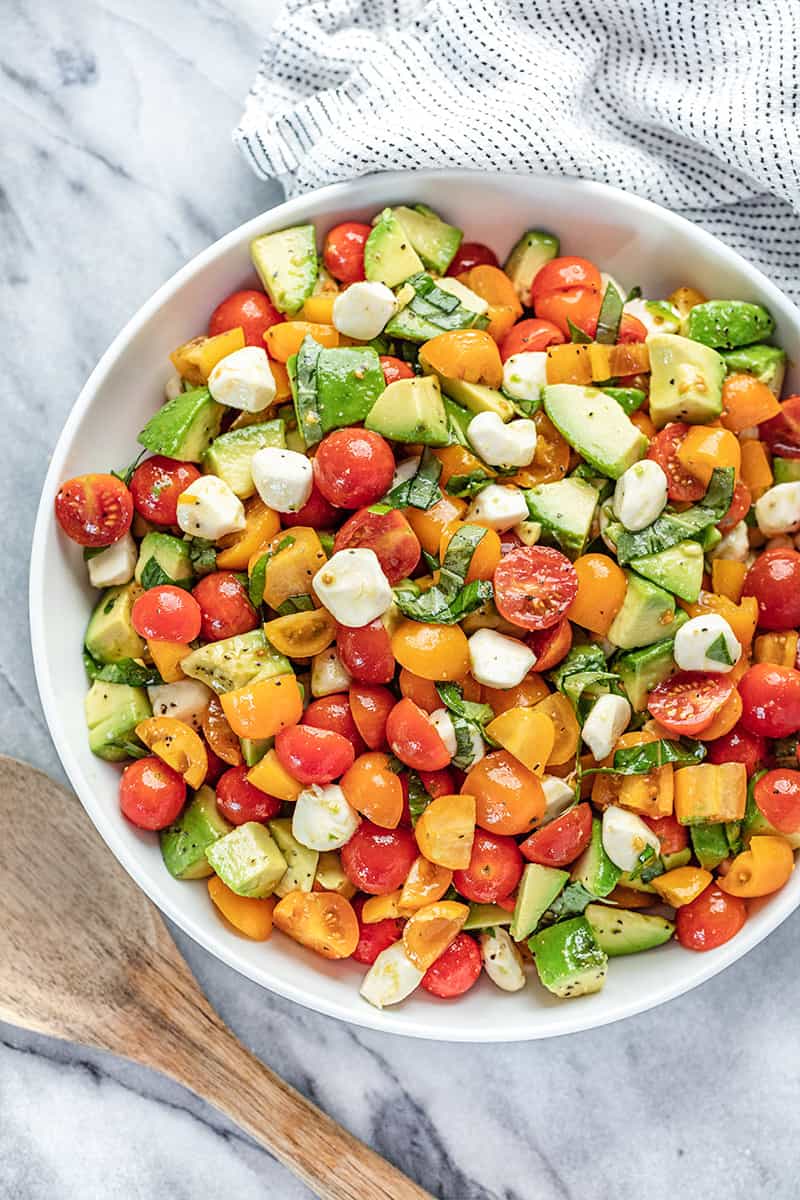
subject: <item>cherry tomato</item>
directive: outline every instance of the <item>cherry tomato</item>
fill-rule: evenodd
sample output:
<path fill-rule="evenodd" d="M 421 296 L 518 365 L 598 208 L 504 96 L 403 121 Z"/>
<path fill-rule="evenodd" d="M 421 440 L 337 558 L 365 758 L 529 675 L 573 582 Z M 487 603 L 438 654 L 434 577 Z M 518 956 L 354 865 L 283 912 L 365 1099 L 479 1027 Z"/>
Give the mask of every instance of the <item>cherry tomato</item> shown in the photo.
<path fill-rule="evenodd" d="M 681 502 L 698 500 L 705 494 L 706 488 L 702 481 L 690 474 L 677 456 L 677 450 L 684 440 L 689 431 L 689 426 L 683 423 L 677 422 L 668 425 L 659 432 L 649 447 L 648 458 L 657 462 L 664 472 L 667 478 L 668 495 L 671 500 Z"/>
<path fill-rule="evenodd" d="M 767 663 L 759 663 L 750 667 L 740 680 L 738 686 L 743 705 L 741 724 L 748 732 L 771 738 L 785 737 L 800 730 L 800 671 Z"/>
<path fill-rule="evenodd" d="M 419 770 L 419 777 L 425 789 L 434 799 L 442 795 L 451 795 L 456 793 L 458 788 L 453 771 L 449 767 L 434 771 Z"/>
<path fill-rule="evenodd" d="M 729 732 L 707 744 L 707 759 L 710 763 L 719 765 L 728 762 L 738 762 L 745 763 L 748 779 L 766 758 L 767 748 L 765 738 L 761 735 L 749 732 L 740 722 Z"/>
<path fill-rule="evenodd" d="M 666 730 L 677 735 L 695 736 L 708 727 L 734 690 L 734 683 L 725 675 L 696 672 L 679 672 L 658 685 L 649 693 L 648 706 L 650 713 Z"/>
<path fill-rule="evenodd" d="M 186 799 L 186 783 L 179 773 L 156 756 L 148 756 L 137 760 L 125 767 L 120 780 L 119 802 L 121 810 L 125 817 L 138 827 L 149 830 L 161 830 L 173 823 L 181 813 Z"/>
<path fill-rule="evenodd" d="M 782 833 L 789 834 L 800 832 L 800 771 L 786 768 L 779 768 L 769 771 L 756 782 L 754 792 L 755 804 L 772 827 Z"/>
<path fill-rule="evenodd" d="M 135 630 L 141 637 L 158 641 L 189 643 L 199 636 L 202 623 L 202 610 L 196 599 L 184 589 L 170 585 L 160 585 L 149 589 L 135 601 L 131 613 L 131 619 Z"/>
<path fill-rule="evenodd" d="M 536 316 L 555 325 L 566 337 L 570 336 L 570 324 L 585 332 L 588 337 L 592 337 L 596 328 L 601 299 L 598 293 L 591 289 L 582 286 L 566 290 L 548 292 L 535 302 Z"/>
<path fill-rule="evenodd" d="M 722 945 L 736 935 L 745 923 L 747 912 L 745 902 L 740 898 L 727 895 L 712 883 L 694 900 L 678 908 L 676 915 L 676 938 L 683 947 L 695 951 L 707 951 Z"/>
<path fill-rule="evenodd" d="M 499 899 L 507 897 L 517 888 L 525 862 L 513 837 L 500 835 L 476 828 L 469 868 L 454 871 L 453 884 L 457 891 L 468 900 L 479 903 L 494 903 Z"/>
<path fill-rule="evenodd" d="M 344 284 L 365 280 L 364 257 L 364 248 L 372 229 L 370 225 L 357 222 L 344 222 L 331 229 L 325 236 L 323 252 L 323 259 L 325 267 L 334 278 Z"/>
<path fill-rule="evenodd" d="M 800 623 L 800 553 L 787 547 L 764 551 L 749 570 L 745 578 L 742 595 L 756 597 L 759 608 L 759 627 L 770 630 L 784 630 L 795 629 Z"/>
<path fill-rule="evenodd" d="M 355 725 L 363 740 L 370 749 L 375 750 L 383 748 L 386 743 L 386 725 L 388 717 L 396 702 L 394 695 L 384 686 L 355 683 L 350 688 L 350 705 Z"/>
<path fill-rule="evenodd" d="M 247 592 L 239 577 L 234 572 L 213 572 L 203 577 L 194 588 L 192 594 L 200 607 L 202 616 L 202 635 L 205 641 L 218 641 L 242 634 L 257 628 L 261 622 L 249 599 Z"/>
<path fill-rule="evenodd" d="M 383 373 L 386 386 L 401 379 L 414 377 L 414 372 L 411 366 L 407 363 L 396 357 L 387 355 L 380 355 L 380 362 Z"/>
<path fill-rule="evenodd" d="M 560 817 L 552 821 L 529 836 L 520 846 L 521 852 L 528 861 L 551 867 L 564 867 L 578 858 L 590 841 L 592 829 L 592 813 L 589 803 L 581 803 Z"/>
<path fill-rule="evenodd" d="M 155 524 L 171 526 L 177 524 L 177 497 L 200 477 L 201 473 L 194 464 L 183 462 L 160 455 L 156 455 L 137 466 L 129 483 L 135 510 L 147 520 Z"/>
<path fill-rule="evenodd" d="M 209 744 L 205 741 L 204 746 L 206 752 L 207 768 L 204 784 L 214 787 L 222 775 L 228 768 L 228 764 L 218 756 Z"/>
<path fill-rule="evenodd" d="M 435 770 L 445 768 L 451 762 L 451 755 L 428 715 L 410 699 L 404 698 L 395 705 L 388 717 L 386 725 L 386 735 L 391 750 L 400 761 L 415 770 Z"/>
<path fill-rule="evenodd" d="M 378 434 L 364 429 L 347 428 L 334 431 L 321 441 L 314 459 L 314 476 L 319 489 L 331 504 L 350 509 L 365 507 L 374 503 L 389 490 L 395 470 L 395 460 L 388 442 Z"/>
<path fill-rule="evenodd" d="M 555 666 L 565 658 L 571 648 L 573 639 L 573 632 L 571 622 L 566 618 L 562 618 L 558 623 L 547 629 L 532 633 L 525 638 L 526 643 L 533 651 L 536 656 L 535 670 L 538 674 Z"/>
<path fill-rule="evenodd" d="M 353 678 L 360 683 L 377 684 L 387 683 L 394 677 L 395 661 L 391 646 L 391 639 L 388 632 L 379 618 L 368 625 L 356 628 L 337 626 L 337 650 L 342 663 Z"/>
<path fill-rule="evenodd" d="M 573 565 L 561 552 L 551 547 L 537 546 L 522 546 L 514 549 L 501 560 L 494 572 L 495 604 L 501 615 L 513 624 L 535 631 L 546 629 L 558 624 L 577 593 L 578 577 Z"/>
<path fill-rule="evenodd" d="M 662 855 L 670 855 L 680 852 L 689 845 L 689 836 L 688 829 L 679 823 L 676 817 L 672 815 L 656 818 L 644 816 L 642 818 L 659 839 Z"/>
<path fill-rule="evenodd" d="M 738 480 L 735 485 L 731 504 L 726 514 L 718 523 L 718 527 L 723 533 L 727 533 L 737 525 L 747 515 L 752 503 L 752 495 L 746 484 Z"/>
<path fill-rule="evenodd" d="M 403 826 L 392 830 L 382 828 L 366 820 L 362 820 L 352 837 L 341 849 L 341 863 L 346 876 L 356 888 L 371 895 L 387 894 L 401 887 L 418 855 L 418 849 L 413 832 Z"/>
<path fill-rule="evenodd" d="M 785 399 L 781 404 L 781 413 L 759 425 L 759 438 L 768 444 L 773 454 L 781 457 L 796 458 L 800 457 L 800 395 L 793 395 Z"/>
<path fill-rule="evenodd" d="M 539 779 L 507 751 L 501 750 L 489 753 L 469 770 L 461 789 L 464 794 L 476 796 L 477 825 L 490 832 L 503 835 L 527 834 L 544 813 L 545 796 Z"/>
<path fill-rule="evenodd" d="M 128 532 L 133 518 L 134 504 L 130 491 L 122 481 L 110 474 L 94 473 L 73 478 L 61 485 L 55 499 L 55 515 L 62 529 L 70 539 L 83 546 L 92 547 L 103 547 L 113 544 Z"/>
<path fill-rule="evenodd" d="M 431 994 L 444 999 L 454 998 L 464 994 L 476 983 L 481 973 L 482 963 L 481 952 L 475 940 L 461 931 L 442 954 L 426 971 L 421 981 L 421 987 Z"/>
<path fill-rule="evenodd" d="M 500 344 L 500 352 L 503 362 L 513 355 L 524 352 L 537 352 L 546 350 L 549 346 L 565 343 L 565 337 L 560 328 L 551 322 L 537 318 L 528 318 L 520 321 L 511 329 Z"/>
<path fill-rule="evenodd" d="M 499 262 L 494 252 L 484 244 L 477 242 L 462 242 L 447 271 L 447 276 L 456 276 L 470 270 L 475 266 L 484 265 L 499 266 Z"/>
<path fill-rule="evenodd" d="M 280 730 L 275 737 L 275 749 L 279 762 L 292 777 L 303 783 L 312 784 L 327 784 L 343 775 L 353 763 L 355 756 L 352 744 L 346 737 L 330 730 L 300 724 Z"/>
<path fill-rule="evenodd" d="M 314 483 L 309 498 L 303 506 L 294 513 L 280 513 L 281 524 L 285 527 L 303 526 L 318 530 L 323 529 L 331 529 L 337 524 L 341 516 L 341 511 L 329 502 Z"/>
<path fill-rule="evenodd" d="M 264 332 L 273 325 L 284 321 L 285 317 L 275 308 L 265 293 L 252 289 L 234 292 L 219 304 L 209 319 L 208 335 L 212 337 L 240 326 L 244 333 L 246 344 L 264 349 Z"/>
<path fill-rule="evenodd" d="M 581 287 L 598 294 L 602 287 L 601 275 L 597 267 L 587 259 L 571 256 L 561 256 L 553 259 L 543 265 L 534 278 L 531 288 L 531 300 L 535 308 L 540 299 L 553 293 L 562 292 Z"/>
<path fill-rule="evenodd" d="M 357 897 L 351 902 L 359 920 L 359 942 L 352 956 L 354 960 L 364 965 L 372 965 L 380 953 L 402 937 L 403 920 L 399 918 L 386 918 L 377 922 L 366 924 L 361 920 L 361 914 L 365 901 L 365 897 Z"/>
<path fill-rule="evenodd" d="M 410 576 L 418 564 L 421 553 L 420 543 L 405 517 L 397 509 L 383 513 L 371 512 L 367 509 L 363 509 L 350 517 L 337 532 L 334 543 L 334 551 L 355 548 L 368 548 L 374 551 L 389 582 L 393 585 Z"/>
<path fill-rule="evenodd" d="M 356 757 L 365 750 L 365 744 L 358 730 L 347 693 L 337 693 L 313 700 L 304 711 L 301 723 L 318 729 L 329 730 L 349 739 Z"/>
<path fill-rule="evenodd" d="M 227 770 L 218 781 L 216 789 L 216 799 L 217 807 L 223 816 L 234 825 L 240 825 L 250 821 L 266 822 L 279 814 L 283 801 L 262 791 L 247 780 L 247 774 L 250 768 L 244 764 Z"/>

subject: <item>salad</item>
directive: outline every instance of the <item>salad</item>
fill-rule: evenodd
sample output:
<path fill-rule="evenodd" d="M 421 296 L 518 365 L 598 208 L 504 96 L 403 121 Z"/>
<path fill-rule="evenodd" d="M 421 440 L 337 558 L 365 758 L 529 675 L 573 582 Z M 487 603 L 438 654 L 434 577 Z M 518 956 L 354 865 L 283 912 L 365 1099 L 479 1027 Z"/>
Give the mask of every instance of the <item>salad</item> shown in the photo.
<path fill-rule="evenodd" d="M 709 951 L 733 938 L 747 921 L 748 903 L 786 885 L 800 841 L 798 625 L 800 602 L 800 395 L 780 400 L 786 361 L 767 310 L 746 300 L 710 299 L 687 285 L 662 298 L 612 278 L 587 258 L 562 255 L 555 235 L 525 231 L 504 263 L 423 204 L 384 209 L 371 223 L 345 222 L 326 232 L 320 257 L 312 224 L 257 236 L 250 249 L 260 284 L 221 299 L 205 330 L 175 350 L 165 400 L 140 432 L 141 455 L 127 468 L 67 480 L 54 501 L 63 532 L 83 547 L 90 583 L 101 592 L 85 632 L 86 720 L 91 751 L 122 766 L 118 799 L 126 819 L 158 834 L 165 869 L 179 881 L 202 881 L 221 919 L 243 936 L 266 941 L 274 928 L 322 957 L 363 963 L 362 997 L 380 1008 L 421 989 L 443 999 L 467 993 L 482 973 L 507 992 L 538 984 L 566 999 L 602 989 L 609 959 L 677 941 L 689 951 Z"/>

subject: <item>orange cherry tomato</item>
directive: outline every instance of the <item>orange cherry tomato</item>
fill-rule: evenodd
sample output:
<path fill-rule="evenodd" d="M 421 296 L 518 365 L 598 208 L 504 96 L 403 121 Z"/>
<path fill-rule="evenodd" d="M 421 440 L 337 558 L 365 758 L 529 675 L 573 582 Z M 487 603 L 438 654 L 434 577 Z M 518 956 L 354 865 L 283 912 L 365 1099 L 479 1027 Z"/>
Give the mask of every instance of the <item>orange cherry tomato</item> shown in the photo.
<path fill-rule="evenodd" d="M 244 762 L 239 739 L 233 732 L 225 716 L 220 700 L 217 695 L 213 695 L 202 717 L 202 725 L 204 734 L 209 745 L 216 755 L 224 762 L 232 766 L 239 766 Z"/>
<path fill-rule="evenodd" d="M 459 680 L 468 674 L 470 664 L 467 638 L 460 626 L 432 624 L 403 620 L 392 634 L 392 651 L 397 662 L 415 674 L 430 680 Z"/>
<path fill-rule="evenodd" d="M 394 696 L 385 686 L 355 683 L 351 685 L 349 696 L 350 707 L 356 728 L 367 747 L 373 750 L 378 750 L 386 744 L 386 724 L 389 714 L 397 703 Z"/>
<path fill-rule="evenodd" d="M 591 337 L 591 327 L 596 328 L 597 316 L 601 301 L 598 293 L 586 287 L 575 287 L 571 289 L 548 293 L 535 302 L 536 315 L 555 325 L 568 338 L 570 334 L 570 323 Z"/>
<path fill-rule="evenodd" d="M 217 552 L 216 565 L 218 569 L 240 571 L 246 570 L 251 559 L 257 552 L 265 550 L 270 542 L 280 530 L 280 519 L 277 513 L 266 506 L 259 496 L 255 496 L 246 502 L 245 511 L 246 526 L 244 530 L 228 535 L 221 540 L 220 544 L 223 548 Z"/>
<path fill-rule="evenodd" d="M 592 632 L 605 637 L 624 601 L 627 588 L 627 581 L 624 573 L 614 560 L 606 554 L 590 553 L 579 557 L 573 564 L 578 578 L 577 594 L 567 610 L 566 617 Z"/>
<path fill-rule="evenodd" d="M 513 355 L 525 352 L 538 352 L 546 350 L 549 346 L 563 343 L 565 339 L 561 330 L 551 322 L 538 318 L 527 318 L 516 323 L 500 344 L 500 352 L 503 362 Z"/>
<path fill-rule="evenodd" d="M 404 803 L 403 790 L 399 776 L 391 769 L 389 756 L 380 752 L 369 752 L 359 756 L 341 778 L 340 785 L 350 806 L 378 826 L 390 829 L 396 828 L 402 815 Z"/>
<path fill-rule="evenodd" d="M 502 384 L 503 368 L 497 344 L 487 330 L 464 329 L 444 332 L 424 344 L 420 350 L 420 359 L 425 369 L 449 379 L 455 379 L 496 389 Z"/>
<path fill-rule="evenodd" d="M 468 583 L 474 580 L 491 580 L 502 555 L 500 535 L 494 530 L 487 528 L 475 548 L 470 561 L 466 578 Z M 465 526 L 464 522 L 456 521 L 446 527 L 442 532 L 439 548 L 439 558 L 442 563 L 450 542 L 457 531 Z"/>
<path fill-rule="evenodd" d="M 335 621 L 325 609 L 316 609 L 288 614 L 268 622 L 264 626 L 264 632 L 271 645 L 280 653 L 292 658 L 310 657 L 322 652 L 333 642 L 336 636 L 337 628 Z"/>
<path fill-rule="evenodd" d="M 483 688 L 483 696 L 485 703 L 489 704 L 497 716 L 513 708 L 522 707 L 532 707 L 550 694 L 546 683 L 539 674 L 531 672 L 518 685 L 505 689 Z"/>
<path fill-rule="evenodd" d="M 600 293 L 602 286 L 601 274 L 597 267 L 587 259 L 574 256 L 559 256 L 545 263 L 537 273 L 531 286 L 531 303 L 536 307 L 538 300 L 547 295 L 577 288 L 585 288 L 594 293 Z"/>
<path fill-rule="evenodd" d="M 423 549 L 432 555 L 437 555 L 443 530 L 454 521 L 462 518 L 467 509 L 467 503 L 462 499 L 443 495 L 442 499 L 425 511 L 412 507 L 405 509 L 404 513 Z"/>
<path fill-rule="evenodd" d="M 294 940 L 329 959 L 342 959 L 352 955 L 359 941 L 359 923 L 352 905 L 345 897 L 336 892 L 314 892 L 292 891 L 279 901 L 273 912 L 273 919 L 275 926 Z"/>
<path fill-rule="evenodd" d="M 470 769 L 463 784 L 463 791 L 476 799 L 477 824 L 491 832 L 512 835 L 528 833 L 545 811 L 545 795 L 539 779 L 504 749 L 487 755 Z"/>
<path fill-rule="evenodd" d="M 466 869 L 470 861 L 476 822 L 476 802 L 474 796 L 463 793 L 451 795 L 440 795 L 431 801 L 418 819 L 415 829 L 415 837 L 421 853 L 429 861 L 452 870 Z"/>
<path fill-rule="evenodd" d="M 414 862 L 403 886 L 399 900 L 399 910 L 401 915 L 405 915 L 442 898 L 452 882 L 453 870 L 433 863 L 421 855 Z"/>
<path fill-rule="evenodd" d="M 458 444 L 454 444 L 450 446 L 434 450 L 433 453 L 442 465 L 439 481 L 441 487 L 445 487 L 450 479 L 456 475 L 465 475 L 480 470 L 491 476 L 495 475 L 494 470 L 485 464 L 465 447 Z"/>
<path fill-rule="evenodd" d="M 405 925 L 403 932 L 403 944 L 408 958 L 420 970 L 425 971 L 440 957 L 461 930 L 469 913 L 469 906 L 453 901 L 440 901 L 421 908 L 415 912 Z"/>
<path fill-rule="evenodd" d="M 718 887 L 728 895 L 746 898 L 754 898 L 771 894 L 785 885 L 794 869 L 794 856 L 789 842 L 782 836 L 752 836 L 748 849 L 736 857 L 724 877 L 717 880 Z"/>
<path fill-rule="evenodd" d="M 537 443 L 533 461 L 529 466 L 521 469 L 509 481 L 526 488 L 560 480 L 566 475 L 570 461 L 570 446 L 549 419 L 544 411 L 541 409 L 534 414 L 533 419 L 537 429 Z"/>
<path fill-rule="evenodd" d="M 743 711 L 743 705 L 741 697 L 738 691 L 734 690 L 728 699 L 714 717 L 711 722 L 702 732 L 702 739 L 707 742 L 718 739 L 730 733 L 738 723 Z"/>
<path fill-rule="evenodd" d="M 391 750 L 400 761 L 415 770 L 439 770 L 449 765 L 452 756 L 428 715 L 411 700 L 405 698 L 396 704 L 389 715 L 386 726 L 386 735 Z"/>
<path fill-rule="evenodd" d="M 140 722 L 136 727 L 135 733 L 145 746 L 182 776 L 188 786 L 197 789 L 204 783 L 208 768 L 208 758 L 203 741 L 193 729 L 183 721 L 170 717 L 153 717 Z"/>
<path fill-rule="evenodd" d="M 303 710 L 302 695 L 295 676 L 290 673 L 255 682 L 222 695 L 221 700 L 224 713 L 234 733 L 241 737 L 256 739 L 272 737 L 280 730 L 299 722 Z"/>
<path fill-rule="evenodd" d="M 220 913 L 238 932 L 255 941 L 267 941 L 271 935 L 273 922 L 273 913 L 276 903 L 276 897 L 269 897 L 261 899 L 241 896 L 229 889 L 219 877 L 211 876 L 207 885 L 210 898 Z"/>

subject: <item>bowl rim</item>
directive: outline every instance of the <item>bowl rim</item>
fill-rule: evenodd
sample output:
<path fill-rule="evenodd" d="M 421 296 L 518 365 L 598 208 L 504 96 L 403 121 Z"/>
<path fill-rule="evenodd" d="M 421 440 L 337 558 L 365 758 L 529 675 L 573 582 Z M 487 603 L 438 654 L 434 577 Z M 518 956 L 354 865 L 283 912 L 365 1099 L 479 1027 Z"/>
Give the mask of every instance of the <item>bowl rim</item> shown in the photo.
<path fill-rule="evenodd" d="M 438 1041 L 483 1043 L 538 1040 L 593 1029 L 646 1011 L 679 996 L 711 979 L 759 944 L 800 905 L 800 894 L 783 891 L 772 897 L 757 926 L 749 922 L 735 939 L 708 953 L 691 956 L 679 978 L 644 999 L 630 998 L 593 1017 L 591 1005 L 559 1005 L 557 1021 L 549 1008 L 547 1025 L 537 1022 L 532 1008 L 530 1030 L 508 1034 L 502 1027 L 452 1022 L 446 1036 L 421 1013 L 411 1017 L 400 1009 L 378 1010 L 367 1004 L 356 1013 L 336 1001 L 314 996 L 311 990 L 281 981 L 265 981 L 269 968 L 256 971 L 239 954 L 235 939 L 222 936 L 187 915 L 159 886 L 143 878 L 134 855 L 121 845 L 112 816 L 94 801 L 94 789 L 80 767 L 60 718 L 55 689 L 50 682 L 44 646 L 48 611 L 44 530 L 52 519 L 52 500 L 78 425 L 122 351 L 161 306 L 175 296 L 192 277 L 244 240 L 291 223 L 310 204 L 323 209 L 344 206 L 356 187 L 372 184 L 386 192 L 413 189 L 414 181 L 436 181 L 445 186 L 468 187 L 478 179 L 519 182 L 528 179 L 533 187 L 558 189 L 563 186 L 584 195 L 588 205 L 611 200 L 614 204 L 655 218 L 663 226 L 707 249 L 716 260 L 748 274 L 758 283 L 772 305 L 800 330 L 800 310 L 758 269 L 736 251 L 683 216 L 616 187 L 571 176 L 559 176 L 530 172 L 486 171 L 445 168 L 374 173 L 304 193 L 262 212 L 215 241 L 168 278 L 122 327 L 94 367 L 68 415 L 52 453 L 39 500 L 30 555 L 29 592 L 30 631 L 36 681 L 48 729 L 66 773 L 82 805 L 114 857 L 164 915 L 212 956 L 259 985 L 314 1011 L 375 1031 Z"/>

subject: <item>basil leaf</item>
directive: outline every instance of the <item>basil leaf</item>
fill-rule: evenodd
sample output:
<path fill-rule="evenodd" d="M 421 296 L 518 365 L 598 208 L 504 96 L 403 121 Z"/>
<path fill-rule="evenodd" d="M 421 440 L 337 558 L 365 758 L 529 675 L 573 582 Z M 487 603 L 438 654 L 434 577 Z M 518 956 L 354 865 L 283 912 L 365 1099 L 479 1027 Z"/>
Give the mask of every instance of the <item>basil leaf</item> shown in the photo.
<path fill-rule="evenodd" d="M 577 915 L 581 915 L 589 904 L 598 899 L 581 884 L 577 882 L 572 882 L 567 885 L 551 904 L 545 915 L 549 918 L 549 924 Z"/>
<path fill-rule="evenodd" d="M 96 547 L 87 547 L 89 546 L 83 548 L 82 556 L 84 561 L 87 562 L 105 551 L 108 547 L 104 546 Z"/>
<path fill-rule="evenodd" d="M 628 877 L 632 880 L 640 879 L 644 883 L 648 883 L 654 878 L 664 873 L 664 866 L 654 847 L 648 845 L 639 855 L 636 865 Z"/>
<path fill-rule="evenodd" d="M 95 678 L 105 682 L 140 687 L 159 685 L 164 682 L 156 668 L 152 666 L 148 666 L 131 659 L 124 659 L 116 662 L 103 665 L 96 673 Z"/>
<path fill-rule="evenodd" d="M 576 325 L 568 318 L 567 321 L 571 344 L 591 344 L 592 338 Z"/>
<path fill-rule="evenodd" d="M 147 450 L 143 449 L 139 454 L 134 461 L 121 471 L 110 470 L 110 474 L 120 480 L 126 487 L 129 486 L 131 479 L 136 469 L 140 463 Z"/>
<path fill-rule="evenodd" d="M 635 285 L 628 293 L 625 299 L 625 303 L 641 298 L 642 294 L 642 290 L 639 285 Z"/>
<path fill-rule="evenodd" d="M 733 666 L 733 661 L 724 634 L 720 634 L 711 644 L 706 651 L 706 657 L 711 660 L 727 666 Z"/>
<path fill-rule="evenodd" d="M 200 538 L 188 537 L 184 539 L 188 546 L 190 559 L 195 576 L 203 576 L 216 570 L 216 549 L 213 542 Z"/>
<path fill-rule="evenodd" d="M 492 599 L 493 589 L 490 581 L 476 580 L 463 587 L 452 599 L 448 598 L 436 584 L 425 593 L 415 592 L 407 588 L 399 588 L 395 590 L 395 599 L 398 607 L 403 614 L 415 620 L 428 623 L 453 624 L 458 623 L 464 617 Z"/>
<path fill-rule="evenodd" d="M 193 580 L 189 579 L 176 580 L 167 574 L 155 557 L 151 557 L 146 563 L 141 573 L 140 584 L 146 590 L 158 586 L 172 586 L 187 590 L 191 590 Z"/>
<path fill-rule="evenodd" d="M 705 759 L 707 751 L 703 743 L 689 739 L 678 742 L 667 738 L 618 750 L 614 756 L 612 767 L 606 768 L 587 768 L 584 774 L 597 774 L 634 775 L 647 774 L 667 764 L 688 765 L 699 763 Z"/>
<path fill-rule="evenodd" d="M 457 297 L 438 286 L 430 275 L 425 272 L 420 272 L 406 279 L 404 285 L 410 285 L 414 290 L 414 294 L 407 306 L 410 312 L 422 320 L 445 331 L 456 330 L 470 327 L 485 328 L 489 323 L 487 319 L 462 306 Z"/>
<path fill-rule="evenodd" d="M 464 700 L 462 687 L 457 684 L 445 682 L 434 685 L 444 706 L 450 711 L 481 727 L 494 719 L 494 712 L 490 705 Z"/>
<path fill-rule="evenodd" d="M 287 364 L 293 388 L 293 397 L 298 426 L 307 447 L 312 446 L 321 441 L 323 435 L 322 422 L 318 404 L 317 375 L 318 360 L 323 348 L 311 335 L 306 334 L 291 367 Z"/>
<path fill-rule="evenodd" d="M 440 569 L 440 562 L 437 556 L 431 554 L 423 548 L 422 551 L 422 556 L 426 565 L 431 573 Z"/>
<path fill-rule="evenodd" d="M 601 647 L 593 643 L 578 645 L 573 647 L 559 665 L 548 673 L 548 678 L 560 692 L 564 690 L 564 682 L 569 675 L 579 672 L 594 671 L 606 671 L 606 660 Z"/>
<path fill-rule="evenodd" d="M 299 594 L 288 598 L 279 605 L 276 611 L 282 616 L 291 615 L 295 613 L 306 611 L 312 611 L 314 608 L 313 600 L 309 594 Z"/>
<path fill-rule="evenodd" d="M 265 552 L 259 558 L 255 564 L 249 580 L 248 589 L 250 601 L 254 608 L 258 609 L 263 601 L 267 566 L 271 556 L 269 552 Z"/>
<path fill-rule="evenodd" d="M 93 683 L 102 668 L 102 664 L 98 663 L 86 648 L 84 647 L 82 654 L 84 667 L 89 681 Z"/>
<path fill-rule="evenodd" d="M 414 771 L 410 771 L 408 775 L 408 790 L 409 808 L 413 827 L 419 818 L 431 802 L 432 797 L 425 788 L 418 774 Z"/>
<path fill-rule="evenodd" d="M 630 415 L 640 409 L 647 397 L 643 390 L 636 388 L 612 387 L 606 387 L 602 389 L 607 395 L 612 396 L 622 408 L 626 415 Z"/>
<path fill-rule="evenodd" d="M 453 596 L 464 584 L 474 552 L 487 531 L 484 527 L 468 524 L 464 524 L 455 534 L 449 542 L 441 567 L 440 588 L 446 595 Z"/>
<path fill-rule="evenodd" d="M 112 744 L 125 752 L 131 759 L 139 759 L 150 755 L 150 750 L 138 741 L 133 741 L 128 739 L 124 739 L 110 744 Z"/>
<path fill-rule="evenodd" d="M 601 344 L 611 345 L 617 342 L 619 328 L 623 312 L 623 299 L 614 284 L 609 281 L 606 287 L 598 316 L 595 341 Z"/>
<path fill-rule="evenodd" d="M 426 511 L 441 499 L 441 493 L 438 482 L 442 469 L 442 464 L 433 454 L 429 447 L 425 447 L 415 474 L 392 489 L 379 503 L 392 508 L 414 507 Z"/>
<path fill-rule="evenodd" d="M 475 496 L 487 486 L 493 482 L 493 477 L 483 470 L 476 470 L 467 474 L 459 474 L 451 476 L 445 486 L 445 491 L 450 495 L 463 498 L 470 498 Z"/>
<path fill-rule="evenodd" d="M 633 559 L 660 552 L 684 540 L 696 538 L 699 533 L 720 521 L 730 507 L 734 488 L 734 468 L 714 468 L 708 489 L 704 499 L 681 513 L 666 510 L 650 525 L 637 533 L 622 529 L 617 538 L 616 548 L 619 565 L 624 565 Z"/>

